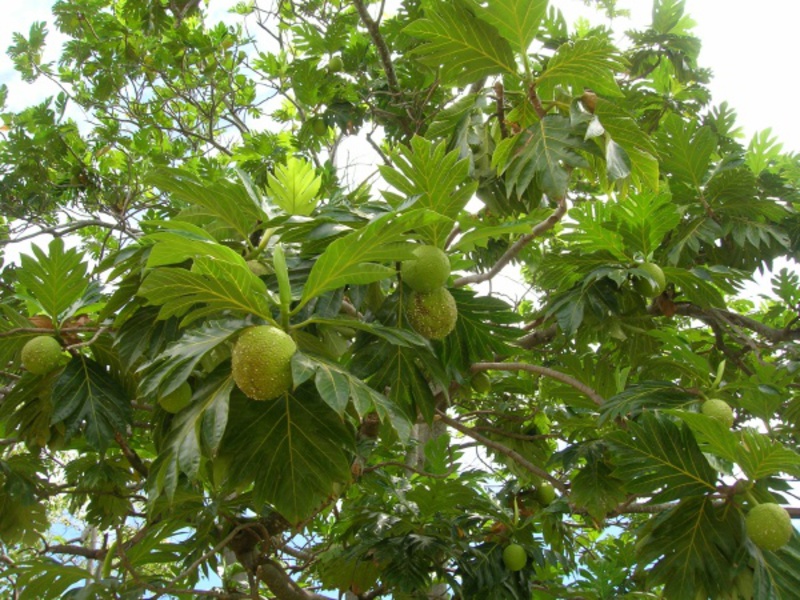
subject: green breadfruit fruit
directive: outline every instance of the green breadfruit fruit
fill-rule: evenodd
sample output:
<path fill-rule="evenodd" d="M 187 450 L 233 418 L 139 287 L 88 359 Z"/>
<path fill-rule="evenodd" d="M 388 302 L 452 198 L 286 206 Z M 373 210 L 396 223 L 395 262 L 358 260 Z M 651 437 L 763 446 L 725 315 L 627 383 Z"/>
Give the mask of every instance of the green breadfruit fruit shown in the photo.
<path fill-rule="evenodd" d="M 512 543 L 504 548 L 502 557 L 506 568 L 510 571 L 519 571 L 523 569 L 527 562 L 527 555 L 524 548 L 521 545 Z"/>
<path fill-rule="evenodd" d="M 719 421 L 729 428 L 734 424 L 734 414 L 733 410 L 729 404 L 723 400 L 719 399 L 709 399 L 702 404 L 701 411 L 703 414 Z"/>
<path fill-rule="evenodd" d="M 412 292 L 406 310 L 408 321 L 414 330 L 428 339 L 443 339 L 454 329 L 458 315 L 456 304 L 454 298 L 447 289 L 442 287 L 430 293 Z"/>
<path fill-rule="evenodd" d="M 275 398 L 289 390 L 292 384 L 291 359 L 298 348 L 290 336 L 283 331 L 270 325 L 248 327 L 237 339 L 232 352 L 232 374 L 235 383 L 244 394 L 253 400 L 266 400 Z"/>
<path fill-rule="evenodd" d="M 320 118 L 315 118 L 311 123 L 312 130 L 315 135 L 320 136 L 326 135 L 328 131 L 328 127 L 324 120 Z"/>
<path fill-rule="evenodd" d="M 52 371 L 61 364 L 63 357 L 62 348 L 60 344 L 54 337 L 45 335 L 38 336 L 28 341 L 24 346 L 21 353 L 21 359 L 23 367 L 30 372 L 37 375 L 44 375 Z"/>
<path fill-rule="evenodd" d="M 179 412 L 191 403 L 192 390 L 188 382 L 184 382 L 174 390 L 159 398 L 158 402 L 163 409 L 168 412 L 174 414 Z"/>
<path fill-rule="evenodd" d="M 423 293 L 430 293 L 445 285 L 450 274 L 450 264 L 448 256 L 440 249 L 434 246 L 423 245 L 416 248 L 413 252 L 416 258 L 403 261 L 401 265 L 401 273 L 404 282 L 415 291 Z"/>
<path fill-rule="evenodd" d="M 787 511 L 776 503 L 764 503 L 756 506 L 749 511 L 745 521 L 747 534 L 758 547 L 764 550 L 775 551 L 786 545 L 790 540 L 793 534 L 793 529 L 791 517 Z"/>
<path fill-rule="evenodd" d="M 548 506 L 556 499 L 556 492 L 552 484 L 547 482 L 543 482 L 536 487 L 535 498 L 543 506 Z"/>
<path fill-rule="evenodd" d="M 329 72 L 333 73 L 337 73 L 343 71 L 344 67 L 344 63 L 342 58 L 337 55 L 331 58 L 329 62 L 327 67 Z"/>
<path fill-rule="evenodd" d="M 490 378 L 487 373 L 483 372 L 479 372 L 474 375 L 470 381 L 472 389 L 476 392 L 480 394 L 484 394 L 488 393 L 491 389 L 492 383 Z"/>
<path fill-rule="evenodd" d="M 638 292 L 644 296 L 652 298 L 661 294 L 666 287 L 666 279 L 662 269 L 656 263 L 644 263 L 637 266 L 638 269 L 645 272 L 650 277 L 640 277 L 635 280 L 634 287 Z"/>

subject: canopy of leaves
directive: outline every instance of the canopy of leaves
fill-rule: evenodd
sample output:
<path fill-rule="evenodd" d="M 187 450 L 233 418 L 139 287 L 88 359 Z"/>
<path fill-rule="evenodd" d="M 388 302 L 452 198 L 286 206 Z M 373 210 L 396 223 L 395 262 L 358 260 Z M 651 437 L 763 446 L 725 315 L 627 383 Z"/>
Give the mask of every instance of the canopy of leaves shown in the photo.
<path fill-rule="evenodd" d="M 559 0 L 257 1 L 236 4 L 179 0 L 54 2 L 51 18 L 15 35 L 8 54 L 23 81 L 49 83 L 55 94 L 19 111 L 6 109 L 7 98 L 25 88 L 0 90 L 0 596 L 19 599 L 204 597 L 315 600 L 330 598 L 666 598 L 795 598 L 800 581 L 800 537 L 775 552 L 761 551 L 746 537 L 745 514 L 758 502 L 778 502 L 797 517 L 794 482 L 800 475 L 800 275 L 800 157 L 784 151 L 771 130 L 743 140 L 731 104 L 712 105 L 693 27 L 682 0 L 655 0 L 649 27 L 624 33 L 615 0 L 599 1 L 607 25 L 565 22 Z M 459 312 L 454 330 L 442 340 L 427 340 L 407 322 L 410 291 L 397 268 L 422 243 L 446 250 L 453 270 L 446 284 Z M 230 360 L 240 332 L 256 324 L 280 328 L 295 342 L 290 388 L 276 399 L 252 401 L 236 385 Z M 65 351 L 63 365 L 41 376 L 26 371 L 20 358 L 26 342 L 39 335 L 53 336 Z M 731 428 L 700 411 L 708 397 L 727 401 L 736 416 Z M 158 400 L 188 383 L 191 402 L 173 415 Z M 522 571 L 508 571 L 501 557 L 510 543 L 522 545 L 528 558 Z M 655 299 L 643 295 L 657 268 L 667 284 Z M 64 40 L 57 62 L 44 61 L 54 31 Z M 250 365 L 255 375 L 276 368 L 266 352 Z"/>

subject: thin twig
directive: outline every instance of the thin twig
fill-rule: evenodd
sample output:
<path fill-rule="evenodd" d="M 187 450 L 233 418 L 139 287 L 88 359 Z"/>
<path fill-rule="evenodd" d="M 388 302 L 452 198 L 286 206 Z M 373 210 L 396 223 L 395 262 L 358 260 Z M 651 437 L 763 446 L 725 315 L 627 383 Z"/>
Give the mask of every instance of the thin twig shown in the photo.
<path fill-rule="evenodd" d="M 567 493 L 567 486 L 542 468 L 532 463 L 515 451 L 500 443 L 490 439 L 477 432 L 473 429 L 447 416 L 444 412 L 437 410 L 437 417 L 444 423 L 489 448 L 491 448 L 513 460 L 522 467 L 541 478 L 545 479 L 551 483 L 563 493 Z"/>
<path fill-rule="evenodd" d="M 559 198 L 556 210 L 548 217 L 533 227 L 532 231 L 518 239 L 497 261 L 488 271 L 458 278 L 454 283 L 454 287 L 462 287 L 466 285 L 478 283 L 490 280 L 496 275 L 516 257 L 531 241 L 556 225 L 567 212 L 566 198 Z"/>
<path fill-rule="evenodd" d="M 474 373 L 490 370 L 511 371 L 523 370 L 534 373 L 546 376 L 571 386 L 588 397 L 598 406 L 602 406 L 605 402 L 604 398 L 587 385 L 568 375 L 546 367 L 525 363 L 513 363 L 485 362 L 483 363 L 476 363 L 472 365 L 470 370 Z"/>

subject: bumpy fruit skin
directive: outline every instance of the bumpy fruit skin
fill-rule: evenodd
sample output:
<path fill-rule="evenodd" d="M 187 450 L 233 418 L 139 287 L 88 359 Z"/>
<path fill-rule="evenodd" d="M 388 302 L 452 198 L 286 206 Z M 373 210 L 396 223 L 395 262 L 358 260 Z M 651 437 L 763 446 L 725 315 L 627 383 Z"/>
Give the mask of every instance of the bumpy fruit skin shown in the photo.
<path fill-rule="evenodd" d="M 734 414 L 733 410 L 728 403 L 720 399 L 709 399 L 702 404 L 701 411 L 704 415 L 717 419 L 727 427 L 732 427 L 734 420 Z"/>
<path fill-rule="evenodd" d="M 641 294 L 647 297 L 654 297 L 660 295 L 666 287 L 666 278 L 661 268 L 656 263 L 645 263 L 638 265 L 638 268 L 648 274 L 652 280 L 644 277 L 639 277 L 634 283 L 635 289 Z"/>
<path fill-rule="evenodd" d="M 28 341 L 24 346 L 21 353 L 21 361 L 25 369 L 34 374 L 39 375 L 44 375 L 52 371 L 59 366 L 62 360 L 62 347 L 56 339 L 50 336 L 38 336 Z"/>
<path fill-rule="evenodd" d="M 192 390 L 188 382 L 184 382 L 174 390 L 159 398 L 158 402 L 163 409 L 168 412 L 174 414 L 179 412 L 191 403 Z"/>
<path fill-rule="evenodd" d="M 291 359 L 297 348 L 295 343 L 290 336 L 281 330 L 270 325 L 248 327 L 237 339 L 232 352 L 232 373 L 235 383 L 245 395 L 254 400 L 265 400 L 274 399 L 290 389 L 292 384 Z"/>
<path fill-rule="evenodd" d="M 413 329 L 423 336 L 429 339 L 444 339 L 455 327 L 458 315 L 456 304 L 454 298 L 446 288 L 439 288 L 429 294 L 414 292 L 410 295 L 406 310 L 408 320 Z"/>
<path fill-rule="evenodd" d="M 504 548 L 502 557 L 506 568 L 510 571 L 519 571 L 523 569 L 527 562 L 527 555 L 523 547 L 518 544 L 510 544 Z"/>
<path fill-rule="evenodd" d="M 448 256 L 440 249 L 434 246 L 423 245 L 416 248 L 413 252 L 416 258 L 404 261 L 401 265 L 401 273 L 404 282 L 415 291 L 423 293 L 430 293 L 446 284 L 451 268 Z"/>
<path fill-rule="evenodd" d="M 745 523 L 748 536 L 759 548 L 769 551 L 775 551 L 786 545 L 790 540 L 794 531 L 789 513 L 779 505 L 774 503 L 757 504 L 747 515 Z"/>

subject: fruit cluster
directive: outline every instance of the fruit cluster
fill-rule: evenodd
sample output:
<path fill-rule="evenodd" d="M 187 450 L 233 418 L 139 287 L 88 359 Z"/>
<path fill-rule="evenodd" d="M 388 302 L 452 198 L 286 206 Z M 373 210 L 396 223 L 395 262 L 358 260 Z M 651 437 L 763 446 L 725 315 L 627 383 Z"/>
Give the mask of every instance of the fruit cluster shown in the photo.
<path fill-rule="evenodd" d="M 455 327 L 458 314 L 455 300 L 445 286 L 450 273 L 450 263 L 446 254 L 436 246 L 422 245 L 414 250 L 415 258 L 401 262 L 401 278 L 412 290 L 406 308 L 407 319 L 412 328 L 428 339 L 442 339 L 452 332 Z"/>

